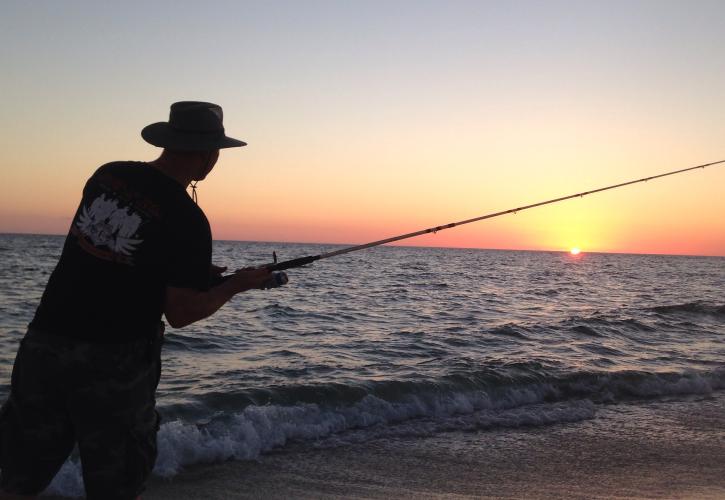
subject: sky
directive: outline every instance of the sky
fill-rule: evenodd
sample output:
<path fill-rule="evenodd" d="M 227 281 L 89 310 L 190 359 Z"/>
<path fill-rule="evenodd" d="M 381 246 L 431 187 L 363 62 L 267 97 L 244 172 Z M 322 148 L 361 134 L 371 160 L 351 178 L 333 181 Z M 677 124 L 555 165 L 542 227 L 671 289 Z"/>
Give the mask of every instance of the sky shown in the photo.
<path fill-rule="evenodd" d="M 248 147 L 224 150 L 213 173 L 198 186 L 199 203 L 210 220 L 215 239 L 331 243 L 361 243 L 667 171 L 725 159 L 725 3 L 721 1 L 337 1 L 166 1 L 3 1 L 0 5 L 0 164 L 3 188 L 0 204 L 0 232 L 66 234 L 86 179 L 103 163 L 116 160 L 153 160 L 160 151 L 142 140 L 139 131 L 149 123 L 167 120 L 170 103 L 181 100 L 207 100 L 224 106 L 226 133 L 249 143 Z M 725 169 L 722 165 L 477 223 L 406 241 L 410 245 L 484 248 L 647 253 L 725 255 Z"/>

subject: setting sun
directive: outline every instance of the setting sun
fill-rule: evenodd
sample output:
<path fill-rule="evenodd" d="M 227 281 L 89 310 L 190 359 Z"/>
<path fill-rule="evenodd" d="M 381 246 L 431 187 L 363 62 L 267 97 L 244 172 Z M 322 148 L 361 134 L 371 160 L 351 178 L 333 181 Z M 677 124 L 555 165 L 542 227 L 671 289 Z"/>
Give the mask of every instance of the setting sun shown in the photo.
<path fill-rule="evenodd" d="M 575 248 L 571 248 L 570 253 L 572 255 L 576 255 L 580 254 L 581 250 L 577 247 L 573 247 Z"/>

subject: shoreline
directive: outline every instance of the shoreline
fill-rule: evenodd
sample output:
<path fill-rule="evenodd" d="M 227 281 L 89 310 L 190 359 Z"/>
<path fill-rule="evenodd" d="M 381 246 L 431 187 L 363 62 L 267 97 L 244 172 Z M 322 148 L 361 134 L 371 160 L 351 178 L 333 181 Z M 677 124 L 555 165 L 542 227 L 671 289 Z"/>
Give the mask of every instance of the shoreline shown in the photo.
<path fill-rule="evenodd" d="M 670 398 L 665 401 L 642 401 L 599 406 L 594 419 L 548 426 L 468 432 L 447 432 L 423 438 L 418 437 L 374 440 L 366 443 L 319 449 L 299 444 L 265 455 L 254 461 L 192 466 L 171 479 L 153 478 L 143 496 L 146 500 L 187 499 L 323 498 L 637 498 L 725 498 L 725 393 L 721 390 L 705 398 Z"/>

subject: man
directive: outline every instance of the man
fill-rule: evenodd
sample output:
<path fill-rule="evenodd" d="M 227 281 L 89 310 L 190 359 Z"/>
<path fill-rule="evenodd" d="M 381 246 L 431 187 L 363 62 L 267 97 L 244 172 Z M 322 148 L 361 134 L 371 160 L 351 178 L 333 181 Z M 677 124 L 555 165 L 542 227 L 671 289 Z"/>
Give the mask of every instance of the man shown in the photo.
<path fill-rule="evenodd" d="M 141 135 L 147 142 L 164 149 L 159 158 L 151 162 L 113 162 L 100 167 L 87 182 L 58 264 L 50 278 L 38 308 L 19 349 L 13 370 L 10 396 L 0 412 L 0 495 L 36 495 L 46 488 L 77 443 L 79 447 L 85 485 L 88 498 L 131 499 L 139 496 L 155 462 L 159 418 L 155 408 L 155 392 L 160 376 L 160 353 L 163 334 L 162 313 L 172 327 L 180 328 L 213 314 L 237 293 L 268 286 L 271 275 L 267 269 L 243 269 L 221 280 L 222 269 L 211 265 L 211 234 L 207 219 L 195 202 L 195 183 L 208 175 L 218 159 L 219 149 L 244 146 L 244 142 L 225 136 L 221 106 L 203 102 L 177 102 L 171 106 L 169 122 L 155 123 L 144 128 Z M 190 184 L 194 190 L 194 202 L 185 189 Z"/>

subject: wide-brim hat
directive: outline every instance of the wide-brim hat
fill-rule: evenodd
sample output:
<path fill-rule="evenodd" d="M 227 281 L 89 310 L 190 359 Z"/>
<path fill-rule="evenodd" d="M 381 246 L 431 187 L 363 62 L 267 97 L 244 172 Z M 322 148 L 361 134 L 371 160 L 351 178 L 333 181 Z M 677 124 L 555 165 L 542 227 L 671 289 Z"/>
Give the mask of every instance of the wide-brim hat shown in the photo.
<path fill-rule="evenodd" d="M 144 140 L 154 146 L 182 151 L 209 151 L 226 148 L 245 146 L 245 142 L 226 136 L 223 124 L 223 112 L 221 107 L 213 103 L 192 101 L 174 102 L 170 108 L 169 122 L 157 122 L 144 127 L 141 133 Z"/>

